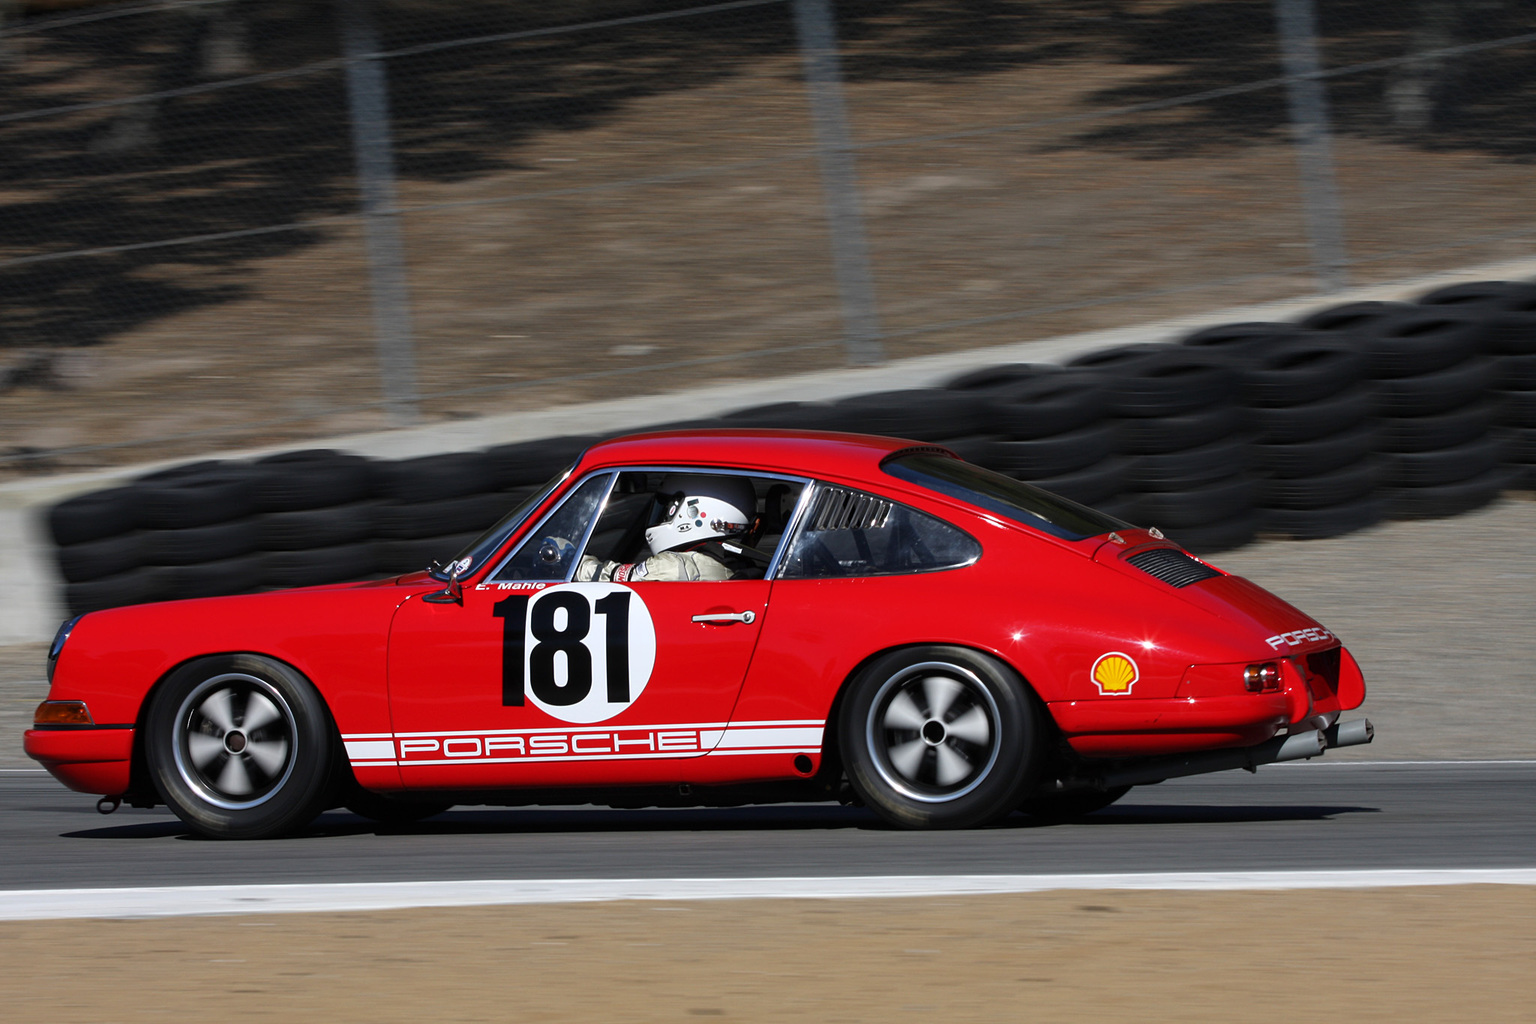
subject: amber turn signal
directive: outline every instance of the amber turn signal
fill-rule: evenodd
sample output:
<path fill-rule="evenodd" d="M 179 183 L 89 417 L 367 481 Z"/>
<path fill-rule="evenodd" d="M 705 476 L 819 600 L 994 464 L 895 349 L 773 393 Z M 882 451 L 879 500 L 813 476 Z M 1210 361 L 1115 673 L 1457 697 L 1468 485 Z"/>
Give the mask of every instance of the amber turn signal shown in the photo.
<path fill-rule="evenodd" d="M 39 726 L 52 725 L 94 725 L 93 721 L 85 703 L 80 701 L 43 701 L 37 708 L 34 714 L 34 724 Z"/>
<path fill-rule="evenodd" d="M 1247 666 L 1244 672 L 1244 680 L 1245 688 L 1250 692 L 1272 692 L 1280 690 L 1281 675 L 1279 665 L 1274 662 Z"/>

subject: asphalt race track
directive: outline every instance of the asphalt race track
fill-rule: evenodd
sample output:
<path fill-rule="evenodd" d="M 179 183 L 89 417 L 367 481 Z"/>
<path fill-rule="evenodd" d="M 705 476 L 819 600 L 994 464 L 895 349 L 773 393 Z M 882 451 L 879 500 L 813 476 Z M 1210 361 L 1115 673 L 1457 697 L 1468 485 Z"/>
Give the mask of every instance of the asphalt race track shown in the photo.
<path fill-rule="evenodd" d="M 93 798 L 69 792 L 44 774 L 0 773 L 0 889 L 493 879 L 723 877 L 1442 868 L 1536 867 L 1536 761 L 1519 762 L 1307 763 L 1179 780 L 1135 790 L 1120 803 L 1078 824 L 1046 826 L 1018 814 L 999 827 L 967 832 L 915 833 L 887 829 L 865 810 L 822 805 L 635 811 L 582 808 L 461 808 L 414 826 L 382 828 L 343 812 L 328 813 L 301 837 L 263 842 L 215 842 L 195 837 L 162 808 L 98 815 Z"/>

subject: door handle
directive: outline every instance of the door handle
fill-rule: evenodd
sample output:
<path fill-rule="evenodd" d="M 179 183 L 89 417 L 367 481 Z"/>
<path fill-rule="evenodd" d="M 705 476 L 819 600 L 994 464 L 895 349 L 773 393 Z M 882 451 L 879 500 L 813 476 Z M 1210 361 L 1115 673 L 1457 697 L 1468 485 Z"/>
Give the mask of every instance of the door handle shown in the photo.
<path fill-rule="evenodd" d="M 749 624 L 755 621 L 756 615 L 754 611 L 749 610 L 738 613 L 711 613 L 692 616 L 692 621 L 698 623 L 707 623 L 722 624 L 738 622 Z"/>

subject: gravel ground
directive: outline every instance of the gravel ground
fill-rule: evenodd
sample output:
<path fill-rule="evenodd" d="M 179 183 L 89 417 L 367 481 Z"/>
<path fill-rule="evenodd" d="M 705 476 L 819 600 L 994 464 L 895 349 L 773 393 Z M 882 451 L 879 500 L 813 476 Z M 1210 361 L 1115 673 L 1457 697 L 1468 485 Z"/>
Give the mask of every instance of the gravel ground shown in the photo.
<path fill-rule="evenodd" d="M 1374 745 L 1331 753 L 1329 758 L 1401 759 L 1536 758 L 1536 680 L 1525 676 L 1536 660 L 1536 502 L 1504 500 L 1475 513 L 1447 519 L 1392 523 L 1340 538 L 1308 542 L 1264 541 L 1213 559 L 1219 566 L 1250 578 L 1307 611 L 1343 638 L 1364 668 L 1370 693 L 1364 710 L 1379 729 Z M 19 743 L 33 706 L 46 695 L 44 668 L 46 644 L 0 647 L 0 768 L 31 766 Z"/>

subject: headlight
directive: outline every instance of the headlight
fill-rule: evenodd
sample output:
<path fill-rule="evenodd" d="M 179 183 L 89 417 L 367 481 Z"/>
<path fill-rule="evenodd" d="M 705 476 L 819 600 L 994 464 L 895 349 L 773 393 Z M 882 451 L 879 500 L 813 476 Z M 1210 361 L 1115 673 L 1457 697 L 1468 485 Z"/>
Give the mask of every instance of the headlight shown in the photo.
<path fill-rule="evenodd" d="M 79 615 L 67 620 L 61 624 L 50 646 L 47 659 L 47 679 L 51 683 L 54 676 L 57 660 L 74 627 L 85 616 Z"/>

